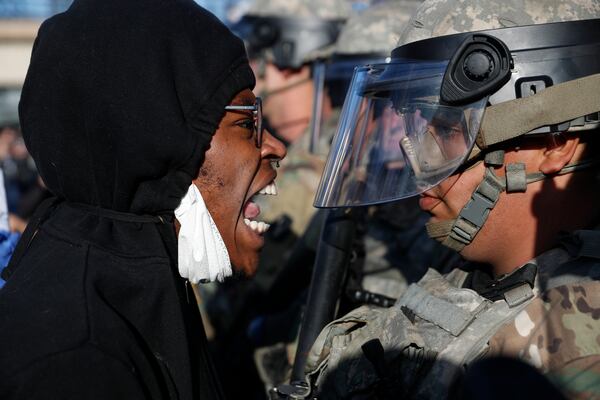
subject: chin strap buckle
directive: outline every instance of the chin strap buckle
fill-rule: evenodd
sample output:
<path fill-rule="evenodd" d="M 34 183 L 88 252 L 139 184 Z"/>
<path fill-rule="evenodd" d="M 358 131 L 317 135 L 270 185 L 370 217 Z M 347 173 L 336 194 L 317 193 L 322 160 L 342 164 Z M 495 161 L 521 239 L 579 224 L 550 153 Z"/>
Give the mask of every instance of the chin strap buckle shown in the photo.
<path fill-rule="evenodd" d="M 491 168 L 487 168 L 483 180 L 477 187 L 468 203 L 464 206 L 453 225 L 449 236 L 445 239 L 444 244 L 449 247 L 457 251 L 461 250 L 472 241 L 487 219 L 490 212 L 496 204 L 500 195 L 505 189 L 505 184 L 495 174 Z"/>

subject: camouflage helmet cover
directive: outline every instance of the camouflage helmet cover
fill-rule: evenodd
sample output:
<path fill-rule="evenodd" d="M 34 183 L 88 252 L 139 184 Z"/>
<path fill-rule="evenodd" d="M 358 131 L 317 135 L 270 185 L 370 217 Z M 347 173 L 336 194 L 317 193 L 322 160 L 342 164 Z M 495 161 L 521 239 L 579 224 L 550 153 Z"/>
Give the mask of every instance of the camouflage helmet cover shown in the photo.
<path fill-rule="evenodd" d="M 338 55 L 373 54 L 388 54 L 395 47 L 401 33 L 413 13 L 419 5 L 419 1 L 391 0 L 376 4 L 360 13 L 350 17 L 343 28 L 332 52 Z"/>
<path fill-rule="evenodd" d="M 492 0 L 426 0 L 421 5 L 411 19 L 407 27 L 402 34 L 397 46 L 429 38 L 459 33 L 528 25 L 589 19 L 600 17 L 600 0 L 506 0 L 502 1 Z"/>

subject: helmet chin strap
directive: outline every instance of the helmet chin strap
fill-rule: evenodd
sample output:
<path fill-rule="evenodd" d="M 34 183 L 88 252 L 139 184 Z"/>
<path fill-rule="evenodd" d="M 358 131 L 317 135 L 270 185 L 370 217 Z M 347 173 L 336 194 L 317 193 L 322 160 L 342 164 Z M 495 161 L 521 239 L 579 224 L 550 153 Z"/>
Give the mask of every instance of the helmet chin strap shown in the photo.
<path fill-rule="evenodd" d="M 484 161 L 486 168 L 484 178 L 472 194 L 471 198 L 461 210 L 456 219 L 425 224 L 429 236 L 446 246 L 458 252 L 471 243 L 486 221 L 490 213 L 497 203 L 501 193 L 505 191 L 508 193 L 525 192 L 528 184 L 554 176 L 566 174 L 598 164 L 600 160 L 589 160 L 567 165 L 555 174 L 547 175 L 540 172 L 527 174 L 524 163 L 510 163 L 505 166 L 505 180 L 494 173 L 494 167 L 504 166 L 504 150 L 498 150 L 486 154 Z"/>

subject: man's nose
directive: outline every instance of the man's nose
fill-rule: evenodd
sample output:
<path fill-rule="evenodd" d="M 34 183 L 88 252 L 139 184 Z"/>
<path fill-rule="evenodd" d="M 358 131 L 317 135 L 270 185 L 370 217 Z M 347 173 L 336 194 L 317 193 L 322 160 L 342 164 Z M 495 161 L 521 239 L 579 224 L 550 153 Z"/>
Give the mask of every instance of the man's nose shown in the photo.
<path fill-rule="evenodd" d="M 282 159 L 286 156 L 287 152 L 285 145 L 279 140 L 272 135 L 265 128 L 264 133 L 263 142 L 261 148 L 261 158 L 267 158 Z"/>

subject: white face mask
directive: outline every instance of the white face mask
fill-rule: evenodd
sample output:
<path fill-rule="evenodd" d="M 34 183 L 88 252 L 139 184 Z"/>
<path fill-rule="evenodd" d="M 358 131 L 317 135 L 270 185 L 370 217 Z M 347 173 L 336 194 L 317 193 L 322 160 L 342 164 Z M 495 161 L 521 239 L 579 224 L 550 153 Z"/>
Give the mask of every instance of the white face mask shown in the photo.
<path fill-rule="evenodd" d="M 181 226 L 179 231 L 178 242 L 178 266 L 181 277 L 188 279 L 192 283 L 222 281 L 227 277 L 232 275 L 231 263 L 226 247 L 214 221 L 211 216 L 197 187 L 193 183 L 175 211 L 175 215 Z"/>

